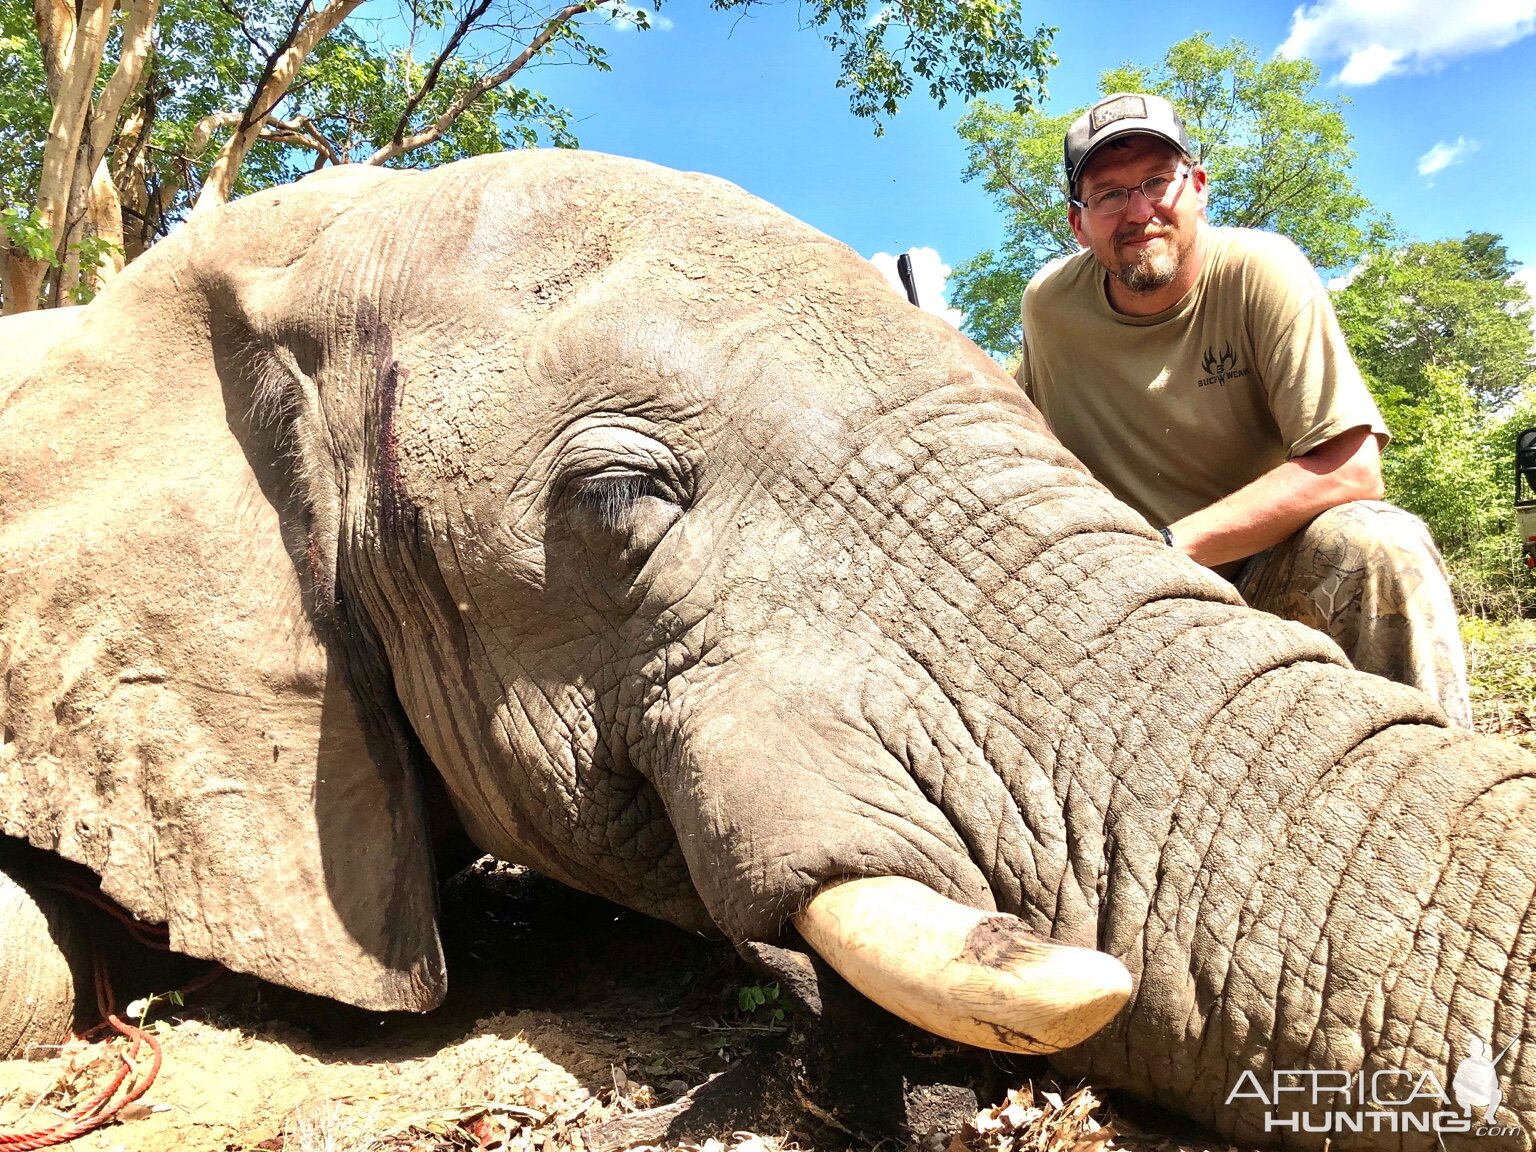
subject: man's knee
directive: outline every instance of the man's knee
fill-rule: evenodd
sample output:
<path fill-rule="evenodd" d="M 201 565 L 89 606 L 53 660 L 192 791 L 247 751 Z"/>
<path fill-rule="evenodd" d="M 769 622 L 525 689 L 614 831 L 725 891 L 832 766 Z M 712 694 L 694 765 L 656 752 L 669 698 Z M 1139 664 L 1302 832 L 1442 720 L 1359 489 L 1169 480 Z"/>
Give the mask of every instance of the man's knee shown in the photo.
<path fill-rule="evenodd" d="M 1351 589 L 1339 598 L 1351 602 L 1353 620 L 1330 620 L 1325 627 L 1358 667 L 1419 688 L 1437 700 L 1455 725 L 1471 727 L 1465 660 L 1457 624 L 1457 615 L 1443 561 L 1424 522 L 1409 512 L 1381 501 L 1358 501 L 1336 507 L 1320 515 L 1304 532 L 1317 549 L 1337 555 L 1339 586 Z M 1318 585 L 1314 600 L 1327 588 Z M 1322 610 L 1333 601 L 1316 605 Z"/>
<path fill-rule="evenodd" d="M 1304 546 L 1315 553 L 1327 556 L 1342 570 L 1362 569 L 1385 576 L 1396 572 L 1417 582 L 1426 568 L 1444 577 L 1443 563 L 1427 527 L 1421 519 L 1409 512 L 1385 501 L 1349 501 L 1321 513 L 1302 532 Z"/>

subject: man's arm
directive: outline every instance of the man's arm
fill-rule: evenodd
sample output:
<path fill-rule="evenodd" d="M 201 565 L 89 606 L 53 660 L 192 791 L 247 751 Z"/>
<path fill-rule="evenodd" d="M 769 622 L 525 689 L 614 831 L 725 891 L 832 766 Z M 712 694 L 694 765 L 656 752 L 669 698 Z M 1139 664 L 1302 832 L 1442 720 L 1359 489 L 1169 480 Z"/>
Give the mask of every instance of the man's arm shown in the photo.
<path fill-rule="evenodd" d="M 1290 459 L 1229 495 L 1169 525 L 1175 546 L 1204 566 L 1213 567 L 1247 557 L 1281 542 L 1325 510 L 1354 499 L 1379 499 L 1383 491 L 1378 440 L 1368 427 L 1360 426 L 1334 437 L 1309 453 Z"/>

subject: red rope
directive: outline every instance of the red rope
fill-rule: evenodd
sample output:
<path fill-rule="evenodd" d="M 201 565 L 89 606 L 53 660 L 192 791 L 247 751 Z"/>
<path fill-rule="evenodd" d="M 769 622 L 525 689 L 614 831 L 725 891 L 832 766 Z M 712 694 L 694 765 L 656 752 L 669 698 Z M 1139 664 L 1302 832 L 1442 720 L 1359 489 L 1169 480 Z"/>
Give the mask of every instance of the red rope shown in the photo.
<path fill-rule="evenodd" d="M 117 1052 L 120 1065 L 106 1087 L 50 1127 L 34 1132 L 9 1134 L 0 1133 L 0 1152 L 29 1152 L 66 1143 L 113 1121 L 127 1106 L 141 1097 L 152 1086 L 160 1071 L 163 1056 L 160 1045 L 150 1033 L 124 1021 L 115 1013 L 110 979 L 99 951 L 93 954 L 95 989 L 102 1022 L 81 1034 L 85 1040 L 112 1030 L 133 1043 L 126 1054 Z M 68 877 L 43 881 L 48 886 L 89 903 L 121 922 L 141 944 L 161 950 L 168 950 L 168 932 L 165 926 L 137 921 L 98 890 Z M 227 973 L 226 969 L 216 964 L 179 990 L 183 997 L 202 989 Z M 142 1046 L 147 1046 L 152 1056 L 146 1072 L 135 1063 Z"/>
<path fill-rule="evenodd" d="M 142 1096 L 154 1082 L 161 1068 L 162 1052 L 159 1043 L 147 1032 L 123 1021 L 113 1011 L 112 994 L 105 966 L 98 953 L 94 958 L 95 980 L 98 1006 L 110 1027 L 133 1042 L 127 1054 L 117 1053 L 121 1065 L 107 1087 L 61 1120 L 45 1129 L 28 1133 L 0 1134 L 0 1148 L 10 1152 L 29 1152 L 66 1143 L 113 1121 L 125 1107 Z M 148 1047 L 152 1057 L 146 1074 L 135 1062 L 142 1044 Z M 126 1081 L 128 1088 L 122 1096 L 117 1096 Z"/>
<path fill-rule="evenodd" d="M 71 879 L 60 878 L 42 881 L 45 886 L 90 904 L 122 924 L 136 940 L 149 947 L 164 951 L 168 949 L 168 929 L 163 925 L 149 923 L 135 919 L 119 905 L 95 888 Z"/>

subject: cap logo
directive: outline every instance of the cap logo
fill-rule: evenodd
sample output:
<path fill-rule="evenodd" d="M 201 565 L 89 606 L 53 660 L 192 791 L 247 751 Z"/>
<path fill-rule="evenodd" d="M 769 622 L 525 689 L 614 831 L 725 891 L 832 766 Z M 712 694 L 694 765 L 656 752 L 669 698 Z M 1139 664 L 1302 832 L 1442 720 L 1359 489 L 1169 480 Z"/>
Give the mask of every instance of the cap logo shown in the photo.
<path fill-rule="evenodd" d="M 1148 119 L 1146 102 L 1143 97 L 1135 95 L 1126 95 L 1097 104 L 1090 112 L 1090 131 L 1096 133 L 1111 123 L 1128 118 Z"/>

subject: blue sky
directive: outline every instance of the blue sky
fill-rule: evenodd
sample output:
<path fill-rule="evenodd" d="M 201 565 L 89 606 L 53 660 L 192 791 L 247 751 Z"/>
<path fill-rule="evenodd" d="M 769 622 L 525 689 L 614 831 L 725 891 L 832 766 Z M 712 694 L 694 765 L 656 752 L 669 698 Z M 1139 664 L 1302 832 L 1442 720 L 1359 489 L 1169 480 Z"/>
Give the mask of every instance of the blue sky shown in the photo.
<path fill-rule="evenodd" d="M 701 0 L 667 0 L 650 31 L 602 29 L 595 34 L 608 50 L 612 71 L 546 66 L 524 76 L 531 85 L 573 110 L 582 146 L 723 176 L 847 243 L 865 256 L 930 246 L 952 265 L 1001 240 L 1002 219 L 977 187 L 961 182 L 965 154 L 952 128 L 963 106 L 938 107 L 916 94 L 879 137 L 848 111 L 846 94 L 836 88 L 837 60 L 812 29 L 802 29 L 796 3 L 765 3 L 746 16 L 711 12 Z M 1511 254 L 1536 281 L 1535 143 L 1526 138 L 1536 89 L 1536 0 L 1319 0 L 1301 5 L 1271 0 L 1229 5 L 1172 0 L 1143 4 L 1050 0 L 1028 7 L 1028 21 L 1058 27 L 1046 108 L 1054 114 L 1091 101 L 1099 72 L 1123 62 L 1154 63 L 1172 43 L 1201 30 L 1219 42 L 1238 37 L 1267 55 L 1280 48 L 1315 59 L 1322 71 L 1321 95 L 1347 97 L 1346 119 L 1355 137 L 1357 184 L 1412 239 L 1437 239 L 1479 229 L 1503 234 Z"/>

